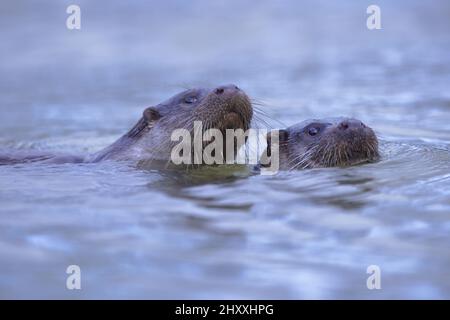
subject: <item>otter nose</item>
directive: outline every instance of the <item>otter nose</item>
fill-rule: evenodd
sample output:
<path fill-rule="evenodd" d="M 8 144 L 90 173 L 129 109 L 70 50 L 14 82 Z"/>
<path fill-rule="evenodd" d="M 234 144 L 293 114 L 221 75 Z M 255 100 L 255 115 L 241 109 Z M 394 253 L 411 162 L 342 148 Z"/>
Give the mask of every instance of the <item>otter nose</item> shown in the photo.
<path fill-rule="evenodd" d="M 365 126 L 361 121 L 354 119 L 345 119 L 339 123 L 338 128 L 341 130 L 346 130 L 350 128 L 351 129 L 364 128 Z"/>
<path fill-rule="evenodd" d="M 226 91 L 240 91 L 239 87 L 235 86 L 237 85 L 230 84 L 230 85 L 221 86 L 216 88 L 214 91 L 217 95 L 222 94 Z"/>

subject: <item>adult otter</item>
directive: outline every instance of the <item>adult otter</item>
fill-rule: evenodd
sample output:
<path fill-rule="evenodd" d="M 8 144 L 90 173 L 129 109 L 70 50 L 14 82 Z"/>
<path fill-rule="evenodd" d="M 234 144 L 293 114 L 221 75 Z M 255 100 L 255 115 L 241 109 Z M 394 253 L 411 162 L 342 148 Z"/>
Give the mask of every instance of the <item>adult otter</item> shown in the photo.
<path fill-rule="evenodd" d="M 373 162 L 379 159 L 378 144 L 377 138 L 373 130 L 357 119 L 347 118 L 336 118 L 307 120 L 300 123 L 279 131 L 279 169 L 289 170 L 294 169 L 325 167 L 342 167 L 354 165 L 362 163 Z M 268 149 L 262 154 L 272 157 L 270 150 L 272 145 L 271 132 L 267 136 Z M 264 158 L 264 163 L 270 163 L 270 159 Z M 261 167 L 267 167 L 270 166 L 266 164 Z"/>
<path fill-rule="evenodd" d="M 109 159 L 114 160 L 152 161 L 157 160 L 167 163 L 170 161 L 171 153 L 174 143 L 171 139 L 172 132 L 176 129 L 186 129 L 193 135 L 194 121 L 202 121 L 203 131 L 212 128 L 218 129 L 223 132 L 227 129 L 248 129 L 253 115 L 253 109 L 250 101 L 246 94 L 235 85 L 226 85 L 211 89 L 202 88 L 186 90 L 159 104 L 145 109 L 142 117 L 132 129 L 110 146 L 94 154 L 85 156 L 57 155 L 39 152 L 35 153 L 26 152 L 22 154 L 16 152 L 0 155 L 0 164 L 10 164 L 32 162 L 59 163 L 82 162 L 96 162 Z M 236 148 L 241 147 L 236 144 Z"/>

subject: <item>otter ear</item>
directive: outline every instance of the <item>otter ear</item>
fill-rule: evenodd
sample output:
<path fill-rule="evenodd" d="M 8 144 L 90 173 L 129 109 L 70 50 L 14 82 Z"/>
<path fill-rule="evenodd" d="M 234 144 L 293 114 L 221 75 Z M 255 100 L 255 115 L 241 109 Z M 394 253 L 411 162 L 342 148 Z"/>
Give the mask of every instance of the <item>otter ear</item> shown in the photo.
<path fill-rule="evenodd" d="M 143 113 L 143 116 L 145 120 L 149 123 L 156 121 L 161 118 L 161 116 L 158 110 L 153 107 L 148 107 L 150 108 L 145 109 Z"/>
<path fill-rule="evenodd" d="M 145 109 L 142 117 L 138 122 L 127 134 L 127 136 L 133 138 L 141 136 L 144 131 L 145 133 L 145 130 L 150 129 L 153 127 L 157 120 L 161 118 L 161 116 L 157 109 L 153 107 L 148 107 L 150 108 Z"/>

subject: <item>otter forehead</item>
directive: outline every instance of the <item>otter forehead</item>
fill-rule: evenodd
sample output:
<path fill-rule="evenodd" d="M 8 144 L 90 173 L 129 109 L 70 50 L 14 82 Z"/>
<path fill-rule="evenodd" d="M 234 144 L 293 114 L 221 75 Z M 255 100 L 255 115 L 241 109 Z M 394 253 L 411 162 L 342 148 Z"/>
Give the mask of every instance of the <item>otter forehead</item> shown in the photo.
<path fill-rule="evenodd" d="M 172 104 L 181 103 L 185 102 L 186 98 L 191 97 L 201 98 L 206 96 L 212 90 L 209 88 L 191 88 L 193 89 L 188 89 L 177 94 L 163 102 L 160 104 Z"/>
<path fill-rule="evenodd" d="M 175 112 L 179 113 L 185 111 L 194 110 L 203 103 L 207 99 L 211 100 L 206 104 L 210 107 L 214 105 L 213 101 L 216 97 L 220 105 L 228 102 L 236 96 L 241 96 L 243 95 L 248 99 L 243 91 L 233 84 L 228 85 L 224 85 L 214 88 L 194 88 L 183 91 L 177 94 L 153 107 L 158 112 L 161 117 Z"/>
<path fill-rule="evenodd" d="M 286 129 L 290 132 L 297 132 L 302 131 L 309 126 L 313 124 L 317 124 L 323 126 L 321 127 L 326 127 L 339 124 L 343 121 L 348 120 L 352 120 L 355 118 L 343 117 L 328 117 L 330 118 L 314 119 L 309 119 L 293 125 Z"/>
<path fill-rule="evenodd" d="M 196 106 L 201 101 L 210 93 L 212 89 L 208 88 L 193 88 L 181 92 L 162 102 L 155 106 L 154 108 L 163 116 L 169 113 L 175 109 L 179 109 L 180 107 L 185 106 L 189 107 Z"/>

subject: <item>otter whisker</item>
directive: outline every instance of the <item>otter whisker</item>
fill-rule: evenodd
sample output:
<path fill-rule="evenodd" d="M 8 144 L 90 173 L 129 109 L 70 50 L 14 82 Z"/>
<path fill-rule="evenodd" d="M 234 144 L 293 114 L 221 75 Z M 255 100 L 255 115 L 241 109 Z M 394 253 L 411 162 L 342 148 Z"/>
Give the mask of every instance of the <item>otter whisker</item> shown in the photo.
<path fill-rule="evenodd" d="M 282 127 L 286 127 L 286 125 L 282 122 L 281 121 L 276 119 L 263 110 L 255 106 L 252 108 L 254 109 L 254 113 L 260 116 L 266 117 L 268 119 L 277 123 Z"/>
<path fill-rule="evenodd" d="M 317 147 L 318 146 L 314 146 L 310 148 L 303 154 L 298 155 L 289 161 L 287 166 L 291 171 L 300 167 L 304 168 L 308 167 L 311 163 L 310 162 L 310 158 L 312 154 L 316 151 Z M 292 167 L 291 164 L 295 164 Z"/>

